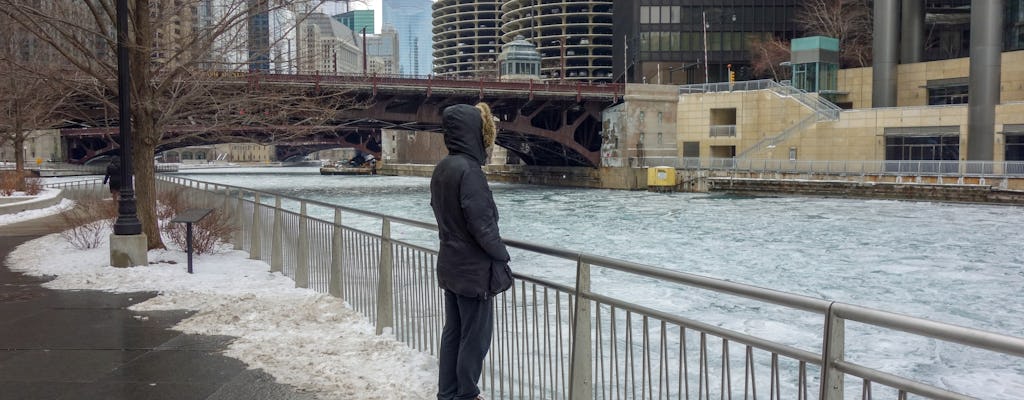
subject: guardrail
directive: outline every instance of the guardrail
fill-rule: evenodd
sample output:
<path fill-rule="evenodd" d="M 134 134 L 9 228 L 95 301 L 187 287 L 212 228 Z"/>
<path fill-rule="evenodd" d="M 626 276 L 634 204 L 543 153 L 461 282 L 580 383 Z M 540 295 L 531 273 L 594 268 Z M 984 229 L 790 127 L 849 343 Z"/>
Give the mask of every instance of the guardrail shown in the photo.
<path fill-rule="evenodd" d="M 1020 365 L 1024 354 L 1024 339 L 862 307 L 756 287 L 528 242 L 506 239 L 517 260 L 565 266 L 567 282 L 516 273 L 515 288 L 496 297 L 494 341 L 483 372 L 482 387 L 489 398 L 599 399 L 642 398 L 749 398 L 767 392 L 769 398 L 822 399 L 833 400 L 856 396 L 869 399 L 880 394 L 903 400 L 910 394 L 937 399 L 961 399 L 969 397 L 921 381 L 856 363 L 844 357 L 856 344 L 847 341 L 846 321 L 859 323 L 877 332 L 903 332 L 1003 354 L 1011 365 Z M 159 177 L 158 190 L 179 190 L 197 206 L 216 208 L 226 212 L 241 228 L 231 242 L 254 258 L 268 262 L 272 271 L 280 271 L 294 279 L 297 285 L 341 297 L 376 324 L 377 333 L 388 332 L 414 348 L 436 355 L 443 318 L 442 297 L 433 271 L 436 255 L 436 228 L 434 224 L 244 188 L 173 177 Z M 704 294 L 679 296 L 680 301 L 739 302 L 774 311 L 771 318 L 780 321 L 793 317 L 819 327 L 804 333 L 818 338 L 808 348 L 746 334 L 674 312 L 646 306 L 637 290 L 620 290 L 626 275 L 678 288 L 699 289 Z M 1024 371 L 1007 367 L 1007 374 Z"/>
<path fill-rule="evenodd" d="M 708 93 L 765 90 L 770 90 L 783 97 L 791 97 L 812 110 L 824 120 L 838 120 L 841 108 L 815 93 L 810 93 L 787 84 L 783 84 L 769 79 L 747 81 L 707 83 L 701 84 L 679 85 L 679 94 Z"/>
<path fill-rule="evenodd" d="M 950 177 L 955 182 L 965 177 L 999 178 L 1024 176 L 1024 161 L 942 161 L 920 160 L 802 160 L 733 158 L 663 157 L 646 157 L 647 166 L 666 166 L 681 169 L 694 169 L 749 172 L 754 173 L 795 173 L 847 175 L 877 175 Z"/>

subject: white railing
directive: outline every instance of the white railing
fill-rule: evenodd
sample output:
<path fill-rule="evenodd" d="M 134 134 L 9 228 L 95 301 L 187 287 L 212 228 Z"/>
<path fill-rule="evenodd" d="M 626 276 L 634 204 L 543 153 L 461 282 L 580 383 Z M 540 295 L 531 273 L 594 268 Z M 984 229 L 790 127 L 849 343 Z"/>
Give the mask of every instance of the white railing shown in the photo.
<path fill-rule="evenodd" d="M 534 277 L 516 273 L 516 286 L 495 299 L 495 334 L 482 379 L 483 392 L 493 399 L 748 398 L 756 398 L 757 392 L 770 399 L 906 398 L 908 394 L 937 399 L 961 399 L 967 397 L 910 377 L 892 374 L 847 360 L 845 353 L 859 349 L 845 338 L 865 326 L 875 335 L 904 333 L 990 351 L 1009 357 L 1006 377 L 1023 373 L 1024 339 L 873 309 L 751 286 L 528 242 L 506 239 L 517 260 L 564 266 L 565 277 Z M 240 228 L 232 243 L 294 279 L 297 285 L 340 296 L 375 323 L 378 333 L 388 331 L 412 347 L 436 356 L 443 316 L 442 297 L 435 278 L 436 226 L 430 223 L 242 188 L 173 177 L 160 177 L 159 190 L 179 190 L 197 206 L 212 207 L 227 213 Z M 804 333 L 818 340 L 805 347 L 757 337 L 702 321 L 698 317 L 644 306 L 643 294 L 621 289 L 623 278 L 632 276 L 672 287 L 672 297 L 772 310 L 771 319 L 811 321 Z M 861 328 L 846 328 L 845 321 L 856 322 Z"/>

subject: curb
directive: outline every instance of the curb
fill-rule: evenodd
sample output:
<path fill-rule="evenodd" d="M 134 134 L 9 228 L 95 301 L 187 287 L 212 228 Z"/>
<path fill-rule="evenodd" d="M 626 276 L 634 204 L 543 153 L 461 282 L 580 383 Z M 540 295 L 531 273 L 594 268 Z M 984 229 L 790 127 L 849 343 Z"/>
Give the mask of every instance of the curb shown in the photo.
<path fill-rule="evenodd" d="M 63 200 L 62 193 L 59 192 L 56 196 L 41 199 L 37 198 L 32 198 L 27 200 L 5 204 L 0 204 L 0 215 L 16 214 L 23 211 L 41 209 L 57 205 Z"/>

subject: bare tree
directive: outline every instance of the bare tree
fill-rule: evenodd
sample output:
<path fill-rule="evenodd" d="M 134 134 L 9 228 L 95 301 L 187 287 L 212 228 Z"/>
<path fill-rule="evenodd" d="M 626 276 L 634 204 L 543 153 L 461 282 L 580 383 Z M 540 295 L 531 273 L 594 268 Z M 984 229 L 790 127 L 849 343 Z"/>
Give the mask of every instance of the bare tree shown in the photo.
<path fill-rule="evenodd" d="M 840 61 L 841 67 L 863 67 L 871 64 L 871 48 L 873 23 L 871 6 L 869 0 L 805 0 L 795 18 L 797 24 L 807 35 L 820 35 L 838 39 L 840 43 Z"/>
<path fill-rule="evenodd" d="M 132 146 L 138 213 L 151 249 L 163 247 L 157 224 L 154 168 L 153 157 L 157 148 L 174 142 L 191 143 L 201 139 L 207 142 L 256 141 L 268 143 L 317 132 L 323 129 L 322 124 L 352 101 L 342 93 L 329 93 L 298 85 L 288 88 L 263 86 L 236 77 L 253 67 L 251 50 L 269 49 L 274 43 L 249 46 L 254 39 L 248 28 L 256 15 L 291 15 L 291 25 L 278 28 L 294 33 L 295 24 L 324 0 L 129 0 L 130 33 L 127 42 L 131 67 Z M 102 119 L 117 112 L 115 0 L 53 0 L 46 2 L 28 2 L 20 0 L 0 0 L 0 15 L 5 14 L 53 49 L 86 78 L 65 82 L 78 90 L 78 110 L 92 112 L 91 118 Z M 288 32 L 278 32 L 278 38 L 287 37 Z"/>
<path fill-rule="evenodd" d="M 48 62 L 51 58 L 47 51 L 38 47 L 34 36 L 22 29 L 0 14 L 0 70 L 5 72 L 0 78 L 0 145 L 9 144 L 14 148 L 16 168 L 19 176 L 23 176 L 25 160 L 24 145 L 32 131 L 55 127 L 60 120 L 58 110 L 67 93 L 52 81 L 47 73 L 54 66 Z"/>
<path fill-rule="evenodd" d="M 751 53 L 751 73 L 756 76 L 760 77 L 769 76 L 776 80 L 789 79 L 791 72 L 791 68 L 786 68 L 781 64 L 790 60 L 790 43 L 774 36 L 770 36 L 764 39 L 752 39 L 748 45 Z"/>

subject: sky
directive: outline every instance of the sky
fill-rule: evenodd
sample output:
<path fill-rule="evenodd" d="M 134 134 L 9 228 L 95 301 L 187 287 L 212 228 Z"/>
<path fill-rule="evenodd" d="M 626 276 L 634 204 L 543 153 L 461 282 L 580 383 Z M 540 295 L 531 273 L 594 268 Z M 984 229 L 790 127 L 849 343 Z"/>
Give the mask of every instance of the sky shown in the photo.
<path fill-rule="evenodd" d="M 186 253 L 178 249 L 149 251 L 150 266 L 119 268 L 109 267 L 108 232 L 100 235 L 102 243 L 96 248 L 83 250 L 74 248 L 57 233 L 24 243 L 12 252 L 6 262 L 14 270 L 35 276 L 56 275 L 55 279 L 44 284 L 46 288 L 62 290 L 100 290 L 116 292 L 157 291 L 159 295 L 130 307 L 133 311 L 197 310 L 192 316 L 179 322 L 173 329 L 186 334 L 223 335 L 237 337 L 223 354 L 273 375 L 279 383 L 288 384 L 323 398 L 368 399 L 433 399 L 436 392 L 437 361 L 433 357 L 410 348 L 387 333 L 378 337 L 367 319 L 340 299 L 308 289 L 295 288 L 293 280 L 279 273 L 270 273 L 267 263 L 248 259 L 247 253 L 222 247 L 217 254 L 193 256 L 194 274 L 188 274 Z M 0 226 L 58 213 L 72 204 L 63 203 L 57 206 L 0 217 Z"/>

